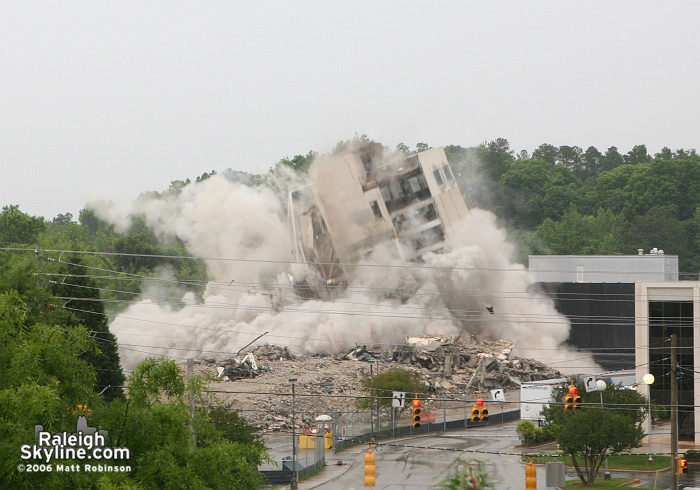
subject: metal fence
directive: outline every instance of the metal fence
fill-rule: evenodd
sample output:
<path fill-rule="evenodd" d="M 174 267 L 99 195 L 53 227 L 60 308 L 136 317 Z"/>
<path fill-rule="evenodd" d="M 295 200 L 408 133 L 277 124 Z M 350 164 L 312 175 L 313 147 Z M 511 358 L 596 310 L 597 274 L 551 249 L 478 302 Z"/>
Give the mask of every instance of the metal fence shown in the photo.
<path fill-rule="evenodd" d="M 333 449 L 335 453 L 358 444 L 395 438 L 464 429 L 512 421 L 520 419 L 520 409 L 505 410 L 505 406 L 517 408 L 517 402 L 509 405 L 489 403 L 489 422 L 471 422 L 471 405 L 467 406 L 464 401 L 448 400 L 439 402 L 431 401 L 424 401 L 422 408 L 423 419 L 419 428 L 414 429 L 411 424 L 411 410 L 378 413 L 370 411 L 341 414 L 333 414 L 331 426 L 334 434 Z M 324 437 L 317 436 L 313 449 L 298 449 L 297 466 L 298 477 L 300 481 L 325 467 L 325 458 Z M 293 468 L 291 457 L 282 458 L 281 470 L 261 471 L 269 485 L 281 485 L 290 483 L 293 476 Z"/>
<path fill-rule="evenodd" d="M 299 449 L 297 446 L 297 460 L 296 468 L 299 481 L 314 474 L 325 466 L 325 457 L 324 436 L 321 434 L 315 437 L 314 448 L 310 449 Z M 282 459 L 281 466 L 283 470 L 264 470 L 260 472 L 266 480 L 269 485 L 276 485 L 287 484 L 292 481 L 294 473 L 294 466 L 292 457 L 287 457 Z"/>
<path fill-rule="evenodd" d="M 472 428 L 484 426 L 488 424 L 501 423 L 520 419 L 520 409 L 505 410 L 501 409 L 495 411 L 491 408 L 488 422 L 471 422 L 471 414 L 461 409 L 457 410 L 453 407 L 449 410 L 446 406 L 444 410 L 438 411 L 425 410 L 426 415 L 417 429 L 411 426 L 410 413 L 400 417 L 394 417 L 393 424 L 390 416 L 384 414 L 379 418 L 375 413 L 372 419 L 372 414 L 353 414 L 352 419 L 345 416 L 334 418 L 334 453 L 355 445 L 368 442 L 394 438 Z"/>

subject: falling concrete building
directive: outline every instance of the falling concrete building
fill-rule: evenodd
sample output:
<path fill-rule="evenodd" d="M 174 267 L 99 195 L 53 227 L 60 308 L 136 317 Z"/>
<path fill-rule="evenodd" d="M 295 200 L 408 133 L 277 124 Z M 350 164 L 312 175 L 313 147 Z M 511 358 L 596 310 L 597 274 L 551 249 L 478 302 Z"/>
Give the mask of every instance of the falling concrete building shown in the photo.
<path fill-rule="evenodd" d="M 407 260 L 414 260 L 428 252 L 438 252 L 444 245 L 445 230 L 463 218 L 468 211 L 443 149 L 436 148 L 405 157 L 385 157 L 383 145 L 370 143 L 356 150 L 319 159 L 309 168 L 310 186 L 289 193 L 288 216 L 296 260 L 315 263 L 326 284 L 341 284 L 345 282 L 346 268 L 342 265 L 357 263 L 379 243 L 393 241 L 400 255 Z"/>

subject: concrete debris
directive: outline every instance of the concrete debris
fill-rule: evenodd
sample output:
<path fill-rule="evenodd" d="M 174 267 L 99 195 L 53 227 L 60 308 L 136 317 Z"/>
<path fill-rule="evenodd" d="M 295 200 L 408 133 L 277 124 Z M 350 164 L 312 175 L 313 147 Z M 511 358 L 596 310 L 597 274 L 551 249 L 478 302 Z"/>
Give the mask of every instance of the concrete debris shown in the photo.
<path fill-rule="evenodd" d="M 278 346 L 266 344 L 256 347 L 252 352 L 257 360 L 268 360 L 266 361 L 285 359 L 290 360 L 294 357 L 286 346 Z"/>
<path fill-rule="evenodd" d="M 202 360 L 196 364 L 195 371 L 208 373 L 217 370 L 218 379 L 211 384 L 212 389 L 224 391 L 218 401 L 237 410 L 250 422 L 270 430 L 290 429 L 292 425 L 292 410 L 296 412 L 296 425 L 300 427 L 320 414 L 345 413 L 355 411 L 354 397 L 366 394 L 362 382 L 364 378 L 390 369 L 401 368 L 415 372 L 435 395 L 459 398 L 473 398 L 477 393 L 497 388 L 517 390 L 522 382 L 563 377 L 560 372 L 532 359 L 525 359 L 512 356 L 514 342 L 505 340 L 483 341 L 472 336 L 468 338 L 449 338 L 433 337 L 407 338 L 405 344 L 383 349 L 371 350 L 366 346 L 359 346 L 340 356 L 295 356 L 285 346 L 261 345 L 239 361 L 233 360 L 224 363 Z M 290 378 L 296 378 L 294 408 L 291 393 Z M 257 369 L 252 369 L 251 359 L 256 362 Z"/>
<path fill-rule="evenodd" d="M 235 358 L 227 364 L 217 367 L 218 379 L 226 378 L 231 381 L 235 381 L 239 379 L 258 377 L 265 368 L 261 368 L 257 364 L 253 353 L 248 353 L 242 358 Z"/>

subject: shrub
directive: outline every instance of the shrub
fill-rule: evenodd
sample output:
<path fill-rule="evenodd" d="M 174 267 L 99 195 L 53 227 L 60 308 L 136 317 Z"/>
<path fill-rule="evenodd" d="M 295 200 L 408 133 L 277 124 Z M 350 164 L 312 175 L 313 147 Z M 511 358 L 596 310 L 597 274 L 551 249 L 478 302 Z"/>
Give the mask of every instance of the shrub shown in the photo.
<path fill-rule="evenodd" d="M 516 432 L 521 439 L 523 444 L 532 444 L 536 442 L 536 437 L 537 429 L 531 421 L 525 420 L 521 420 L 516 427 Z"/>
<path fill-rule="evenodd" d="M 665 406 L 657 406 L 654 408 L 654 412 L 657 419 L 661 420 L 665 420 L 670 419 L 670 411 L 669 407 Z"/>

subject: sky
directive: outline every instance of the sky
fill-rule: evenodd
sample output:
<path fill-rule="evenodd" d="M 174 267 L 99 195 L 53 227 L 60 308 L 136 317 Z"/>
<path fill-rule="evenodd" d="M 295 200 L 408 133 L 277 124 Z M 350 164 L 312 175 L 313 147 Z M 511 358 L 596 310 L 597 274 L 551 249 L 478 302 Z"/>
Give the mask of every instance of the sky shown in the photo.
<path fill-rule="evenodd" d="M 393 148 L 398 143 L 473 146 L 502 137 L 517 151 L 534 149 L 541 144 L 616 147 L 624 154 L 637 144 L 646 144 L 651 154 L 663 148 L 699 148 L 700 66 L 698 62 L 700 1 L 487 2 L 369 1 L 336 2 L 320 1 L 48 1 L 0 2 L 0 206 L 18 204 L 23 212 L 48 219 L 68 211 L 76 216 L 88 201 L 99 199 L 126 204 L 143 192 L 166 190 L 172 180 L 194 179 L 206 171 L 232 169 L 261 174 L 283 157 L 331 150 L 337 142 L 362 134 Z"/>

